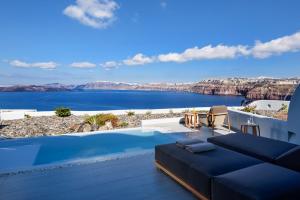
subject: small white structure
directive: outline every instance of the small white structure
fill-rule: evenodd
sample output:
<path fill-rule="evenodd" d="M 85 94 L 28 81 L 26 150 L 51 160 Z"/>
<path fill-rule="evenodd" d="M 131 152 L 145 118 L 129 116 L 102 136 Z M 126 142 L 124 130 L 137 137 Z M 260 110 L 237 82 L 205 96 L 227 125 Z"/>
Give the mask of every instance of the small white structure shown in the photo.
<path fill-rule="evenodd" d="M 300 84 L 295 91 L 290 104 L 288 118 L 288 131 L 289 141 L 295 143 L 300 143 Z"/>
<path fill-rule="evenodd" d="M 274 100 L 258 100 L 249 104 L 249 106 L 254 106 L 256 110 L 261 110 L 272 111 L 276 111 L 280 110 L 283 106 L 285 106 L 289 107 L 290 101 Z"/>
<path fill-rule="evenodd" d="M 0 110 L 0 121 L 3 120 L 8 120 L 23 119 L 27 113 L 35 113 L 38 111 L 34 110 L 30 110 L 16 109 L 4 109 Z"/>

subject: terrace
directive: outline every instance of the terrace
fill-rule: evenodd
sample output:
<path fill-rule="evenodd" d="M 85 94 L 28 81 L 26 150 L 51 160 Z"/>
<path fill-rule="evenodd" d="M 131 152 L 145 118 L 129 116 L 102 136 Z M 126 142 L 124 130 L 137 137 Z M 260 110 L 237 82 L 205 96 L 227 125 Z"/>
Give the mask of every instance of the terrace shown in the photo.
<path fill-rule="evenodd" d="M 126 197 L 126 199 L 196 199 L 194 195 L 167 176 L 163 175 L 154 165 L 154 150 L 131 156 L 119 157 L 103 161 L 98 161 L 73 163 L 68 165 L 57 165 L 49 167 L 41 167 L 0 174 L 0 199 L 100 199 L 117 199 Z M 291 132 L 288 132 L 288 122 L 256 114 L 242 112 L 235 108 L 229 108 L 229 115 L 232 126 L 234 130 L 239 130 L 241 124 L 245 123 L 250 116 L 253 117 L 255 122 L 261 126 L 261 136 L 289 142 L 299 144 L 299 136 Z M 142 128 L 146 130 L 152 130 L 154 129 L 167 134 L 171 134 L 175 132 L 185 133 L 188 137 L 197 138 L 204 140 L 213 136 L 225 135 L 231 132 L 223 129 L 213 130 L 204 126 L 199 129 L 190 129 L 185 127 L 179 123 L 180 118 L 168 118 L 166 119 L 159 119 L 142 121 Z M 210 108 L 196 108 L 201 110 Z M 3 164 L 3 153 L 1 159 Z"/>

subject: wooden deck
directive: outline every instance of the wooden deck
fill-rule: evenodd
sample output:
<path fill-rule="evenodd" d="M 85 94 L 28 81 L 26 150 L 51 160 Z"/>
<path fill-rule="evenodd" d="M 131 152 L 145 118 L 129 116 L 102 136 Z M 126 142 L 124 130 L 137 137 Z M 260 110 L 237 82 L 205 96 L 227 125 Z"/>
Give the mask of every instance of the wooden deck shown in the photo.
<path fill-rule="evenodd" d="M 53 199 L 58 200 L 62 199 L 83 200 L 93 199 L 94 200 L 99 199 L 103 200 L 108 199 L 128 199 L 132 200 L 149 199 L 182 199 L 191 200 L 196 198 L 193 195 L 161 172 L 156 169 L 154 163 L 154 157 L 153 152 L 149 154 L 115 160 L 83 165 L 72 166 L 63 168 L 52 169 L 41 171 L 26 172 L 22 174 L 0 176 L 0 199 L 6 200 Z"/>

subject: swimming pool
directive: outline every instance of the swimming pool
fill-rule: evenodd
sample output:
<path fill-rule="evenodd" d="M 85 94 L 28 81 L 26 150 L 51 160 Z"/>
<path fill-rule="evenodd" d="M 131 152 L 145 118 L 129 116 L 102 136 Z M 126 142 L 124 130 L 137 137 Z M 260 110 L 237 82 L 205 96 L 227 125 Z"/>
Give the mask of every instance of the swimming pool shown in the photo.
<path fill-rule="evenodd" d="M 17 169 L 32 166 L 39 166 L 75 162 L 92 159 L 107 159 L 115 157 L 142 153 L 143 152 L 153 151 L 154 145 L 173 142 L 178 139 L 185 137 L 185 133 L 170 133 L 166 134 L 156 131 L 137 129 L 130 130 L 104 133 L 80 135 L 68 135 L 48 137 L 43 137 L 19 139 L 0 141 L 0 172 L 6 169 Z"/>

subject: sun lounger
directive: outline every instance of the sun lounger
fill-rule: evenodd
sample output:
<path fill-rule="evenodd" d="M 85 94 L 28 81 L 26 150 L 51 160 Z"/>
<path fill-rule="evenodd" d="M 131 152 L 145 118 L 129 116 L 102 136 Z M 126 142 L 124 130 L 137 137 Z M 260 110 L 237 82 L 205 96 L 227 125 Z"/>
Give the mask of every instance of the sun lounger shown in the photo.
<path fill-rule="evenodd" d="M 265 200 L 279 200 L 283 199 L 290 200 L 296 200 L 300 199 L 300 173 L 281 167 L 268 163 L 263 163 L 249 167 L 218 176 L 213 180 L 212 189 L 212 200 L 221 200 L 225 199 L 236 200 L 258 200 L 256 199 Z"/>
<path fill-rule="evenodd" d="M 176 180 L 190 190 L 199 197 L 206 199 L 211 199 L 211 180 L 216 176 L 233 171 L 254 165 L 261 163 L 263 162 L 259 160 L 221 147 L 216 146 L 215 150 L 195 154 L 189 152 L 185 149 L 180 148 L 175 144 L 169 144 L 163 145 L 156 146 L 155 151 L 155 157 L 158 168 L 165 172 Z"/>

